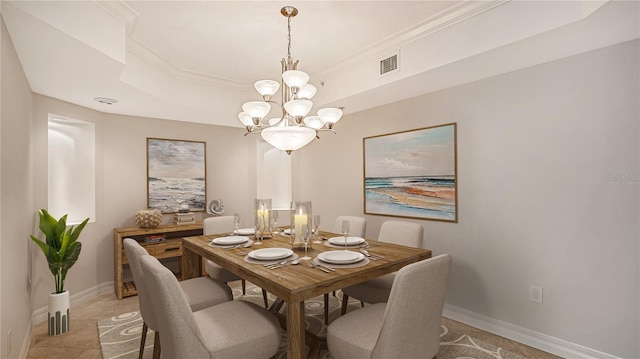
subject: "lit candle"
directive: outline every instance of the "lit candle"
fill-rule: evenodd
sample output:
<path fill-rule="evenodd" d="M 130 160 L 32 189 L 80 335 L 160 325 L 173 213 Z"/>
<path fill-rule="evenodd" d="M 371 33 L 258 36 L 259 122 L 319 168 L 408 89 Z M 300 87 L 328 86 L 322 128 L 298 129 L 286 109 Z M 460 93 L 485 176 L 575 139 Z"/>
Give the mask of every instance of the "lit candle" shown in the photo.
<path fill-rule="evenodd" d="M 260 209 L 256 211 L 257 221 L 257 226 L 260 231 L 263 231 L 265 228 L 265 219 L 267 216 L 268 212 L 269 211 L 264 209 Z"/>
<path fill-rule="evenodd" d="M 306 231 L 305 231 L 308 221 L 308 216 L 305 214 L 296 214 L 294 217 L 294 224 L 295 238 L 296 242 L 303 239 L 303 235 L 304 235 Z"/>

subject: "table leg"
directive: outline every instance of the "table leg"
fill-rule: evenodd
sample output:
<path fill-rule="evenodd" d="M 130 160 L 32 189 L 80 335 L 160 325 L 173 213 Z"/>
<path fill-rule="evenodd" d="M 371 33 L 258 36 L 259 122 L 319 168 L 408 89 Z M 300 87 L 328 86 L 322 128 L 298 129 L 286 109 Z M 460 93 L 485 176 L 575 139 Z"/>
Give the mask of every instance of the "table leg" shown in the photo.
<path fill-rule="evenodd" d="M 201 263 L 202 261 L 200 255 L 197 254 L 188 249 L 183 247 L 181 266 L 181 272 L 183 280 L 199 277 L 201 276 Z"/>
<path fill-rule="evenodd" d="M 304 305 L 304 301 L 296 301 L 292 302 L 287 302 L 287 319 L 286 317 L 287 325 L 287 359 L 303 359 L 305 351 L 305 338 Z"/>

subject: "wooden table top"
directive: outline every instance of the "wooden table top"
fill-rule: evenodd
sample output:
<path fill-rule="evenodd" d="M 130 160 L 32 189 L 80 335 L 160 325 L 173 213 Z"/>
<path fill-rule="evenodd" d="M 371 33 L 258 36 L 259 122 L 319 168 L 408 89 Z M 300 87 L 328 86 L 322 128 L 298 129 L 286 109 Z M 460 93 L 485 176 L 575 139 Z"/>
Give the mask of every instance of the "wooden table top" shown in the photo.
<path fill-rule="evenodd" d="M 218 247 L 209 246 L 211 240 L 229 234 L 219 234 L 188 237 L 183 238 L 183 247 L 205 258 L 213 261 L 235 274 L 261 287 L 288 302 L 308 299 L 396 271 L 405 265 L 432 257 L 430 250 L 409 247 L 371 240 L 366 240 L 371 244 L 379 244 L 368 249 L 370 253 L 384 255 L 384 259 L 375 261 L 371 260 L 367 265 L 356 268 L 335 268 L 334 272 L 326 273 L 316 268 L 309 267 L 310 260 L 302 261 L 296 265 L 288 265 L 275 269 L 269 269 L 260 264 L 247 263 L 239 253 L 247 253 L 252 250 L 277 247 L 284 248 L 291 248 L 291 239 L 288 235 L 276 234 L 270 239 L 263 240 L 261 245 L 254 244 L 249 248 L 225 249 Z M 309 250 L 308 255 L 312 258 L 325 251 L 335 250 L 339 248 L 325 246 L 326 240 L 321 244 L 312 244 L 313 249 Z M 326 238 L 341 235 L 321 231 L 319 238 Z M 295 249 L 294 252 L 300 256 L 304 256 L 304 249 Z"/>

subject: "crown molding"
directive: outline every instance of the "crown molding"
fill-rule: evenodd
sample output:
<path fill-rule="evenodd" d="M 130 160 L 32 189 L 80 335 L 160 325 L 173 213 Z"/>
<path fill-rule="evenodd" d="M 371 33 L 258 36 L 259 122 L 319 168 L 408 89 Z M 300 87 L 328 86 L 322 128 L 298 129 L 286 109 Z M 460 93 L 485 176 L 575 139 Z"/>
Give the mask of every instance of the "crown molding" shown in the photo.
<path fill-rule="evenodd" d="M 396 52 L 402 47 L 412 42 L 437 32 L 511 1 L 512 0 L 493 0 L 489 1 L 467 1 L 444 10 L 426 19 L 421 23 L 407 30 L 393 34 L 341 63 L 328 67 L 318 72 L 314 77 L 321 77 L 326 76 L 332 73 L 345 71 L 371 59 L 376 59 L 381 56 Z"/>

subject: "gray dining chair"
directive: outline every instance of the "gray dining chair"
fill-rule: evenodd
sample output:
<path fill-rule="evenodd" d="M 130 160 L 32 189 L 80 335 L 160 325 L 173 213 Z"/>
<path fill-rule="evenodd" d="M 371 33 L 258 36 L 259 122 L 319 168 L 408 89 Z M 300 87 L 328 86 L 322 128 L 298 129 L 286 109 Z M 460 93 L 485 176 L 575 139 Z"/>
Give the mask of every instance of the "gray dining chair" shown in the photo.
<path fill-rule="evenodd" d="M 439 351 L 440 327 L 446 289 L 451 262 L 451 255 L 443 254 L 432 258 L 410 264 L 400 269 L 395 276 L 389 298 L 387 303 L 379 303 L 355 310 L 335 320 L 328 326 L 327 337 L 327 346 L 333 359 L 374 359 L 395 358 L 412 359 L 435 358 Z"/>
<path fill-rule="evenodd" d="M 129 263 L 132 275 L 137 289 L 140 312 L 143 319 L 143 326 L 140 345 L 139 358 L 143 357 L 146 335 L 149 328 L 155 331 L 153 359 L 159 358 L 160 349 L 159 338 L 159 329 L 157 317 L 154 313 L 151 302 L 152 295 L 149 294 L 144 276 L 141 269 L 139 257 L 149 254 L 136 240 L 129 238 L 124 238 L 123 244 Z M 211 279 L 207 277 L 198 277 L 179 282 L 179 289 L 183 294 L 192 311 L 197 311 L 218 304 L 232 300 L 233 296 L 230 288 L 222 282 Z"/>
<path fill-rule="evenodd" d="M 356 216 L 341 215 L 336 218 L 333 229 L 332 233 L 342 233 L 342 224 L 344 220 L 349 220 L 350 231 L 349 235 L 351 236 L 365 238 L 366 226 L 367 223 L 365 218 Z"/>
<path fill-rule="evenodd" d="M 163 266 L 155 257 L 146 254 L 139 259 L 151 298 L 154 313 L 162 313 L 157 319 L 164 358 L 271 358 L 277 353 L 281 340 L 281 330 L 278 321 L 273 314 L 255 304 L 240 300 L 227 302 L 195 312 L 191 311 L 185 296 L 181 294 L 179 284 L 169 269 Z"/>
<path fill-rule="evenodd" d="M 233 232 L 235 229 L 234 216 L 218 216 L 214 217 L 208 217 L 203 220 L 203 234 L 206 235 Z M 246 280 L 225 269 L 221 266 L 209 260 L 205 260 L 205 269 L 209 277 L 226 283 L 240 280 L 242 287 L 242 294 L 246 295 Z M 268 307 L 268 301 L 267 292 L 263 289 L 262 291 L 264 304 L 265 308 Z"/>
<path fill-rule="evenodd" d="M 391 273 L 380 277 L 342 289 L 343 294 L 341 311 L 341 315 L 345 314 L 349 297 L 352 297 L 360 300 L 363 307 L 365 302 L 370 304 L 386 302 L 388 299 L 392 284 L 396 273 Z M 403 245 L 412 247 L 421 248 L 423 243 L 424 230 L 422 225 L 417 223 L 404 221 L 387 221 L 382 224 L 378 239 L 379 241 Z"/>

